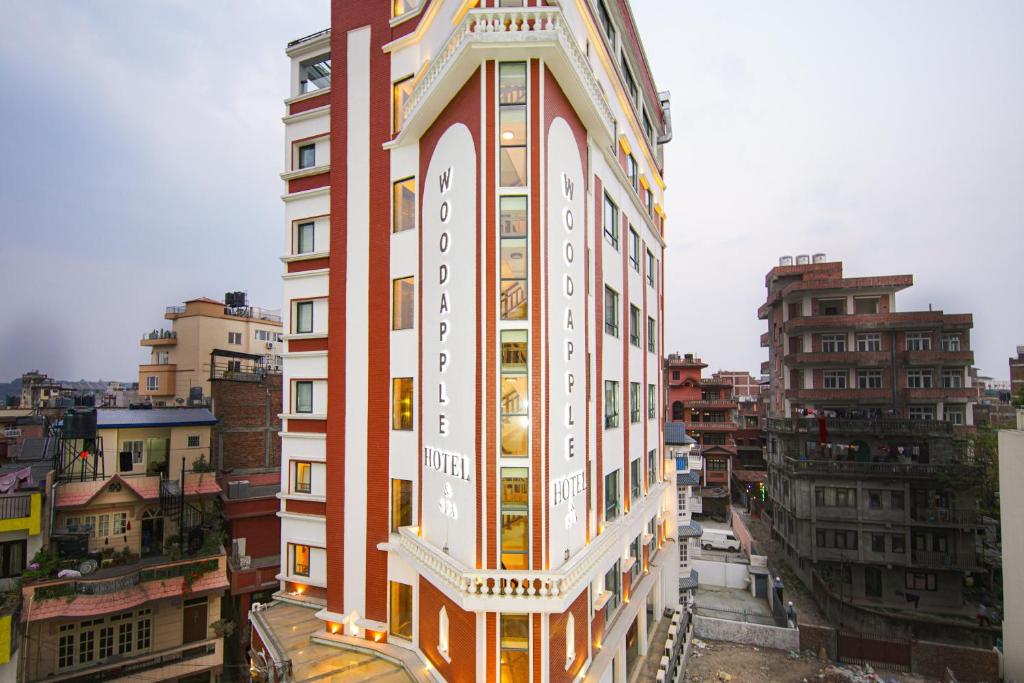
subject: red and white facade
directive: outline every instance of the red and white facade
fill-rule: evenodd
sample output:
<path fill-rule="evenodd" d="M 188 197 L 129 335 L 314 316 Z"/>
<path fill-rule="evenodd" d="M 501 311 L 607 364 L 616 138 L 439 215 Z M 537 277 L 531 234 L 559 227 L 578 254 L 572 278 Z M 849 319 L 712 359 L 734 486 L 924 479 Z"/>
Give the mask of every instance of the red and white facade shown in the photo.
<path fill-rule="evenodd" d="M 679 601 L 674 472 L 662 446 L 662 387 L 664 218 L 661 146 L 671 136 L 666 96 L 657 94 L 625 0 L 579 1 L 508 9 L 489 2 L 334 2 L 331 29 L 289 44 L 293 83 L 285 117 L 285 331 L 281 530 L 281 594 L 319 603 L 325 631 L 411 649 L 437 678 L 455 681 L 496 680 L 619 680 L 647 652 L 656 621 Z"/>

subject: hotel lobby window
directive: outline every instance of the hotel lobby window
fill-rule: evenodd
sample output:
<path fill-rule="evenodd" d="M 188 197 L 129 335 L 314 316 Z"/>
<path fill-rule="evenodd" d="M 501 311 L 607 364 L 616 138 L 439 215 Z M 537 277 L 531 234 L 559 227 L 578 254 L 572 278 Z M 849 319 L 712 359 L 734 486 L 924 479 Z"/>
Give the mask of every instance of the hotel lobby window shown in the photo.
<path fill-rule="evenodd" d="M 412 640 L 412 586 L 398 582 L 390 581 L 390 630 L 389 635 L 396 636 L 403 639 Z"/>
<path fill-rule="evenodd" d="M 530 616 L 526 614 L 502 614 L 500 618 L 501 634 L 500 678 L 502 683 L 528 683 L 530 676 Z"/>

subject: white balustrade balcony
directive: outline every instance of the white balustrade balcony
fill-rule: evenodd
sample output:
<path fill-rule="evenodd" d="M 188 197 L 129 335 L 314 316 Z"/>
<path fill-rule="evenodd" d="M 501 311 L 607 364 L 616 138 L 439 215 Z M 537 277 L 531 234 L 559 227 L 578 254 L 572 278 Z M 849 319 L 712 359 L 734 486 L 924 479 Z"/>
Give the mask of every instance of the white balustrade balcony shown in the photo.
<path fill-rule="evenodd" d="M 389 146 L 400 144 L 410 136 L 419 137 L 480 65 L 487 52 L 496 52 L 504 60 L 514 59 L 543 58 L 592 135 L 602 144 L 612 145 L 616 128 L 615 117 L 588 59 L 558 6 L 538 8 L 478 8 L 470 10 L 455 27 L 447 42 L 433 55 L 428 55 L 429 66 L 418 79 L 406 103 L 402 117 L 401 131 Z"/>
<path fill-rule="evenodd" d="M 468 567 L 419 536 L 415 527 L 400 527 L 398 534 L 392 534 L 387 545 L 388 551 L 397 551 L 463 609 L 469 611 L 515 611 L 560 613 L 566 610 L 585 585 L 604 572 L 607 563 L 613 562 L 616 555 L 625 557 L 624 552 L 630 540 L 625 532 L 638 518 L 646 519 L 660 509 L 665 497 L 666 484 L 660 482 L 652 488 L 641 504 L 634 507 L 629 514 L 605 525 L 604 531 L 560 567 L 551 571 L 478 569 Z M 675 511 L 669 510 L 662 514 L 669 515 Z"/>

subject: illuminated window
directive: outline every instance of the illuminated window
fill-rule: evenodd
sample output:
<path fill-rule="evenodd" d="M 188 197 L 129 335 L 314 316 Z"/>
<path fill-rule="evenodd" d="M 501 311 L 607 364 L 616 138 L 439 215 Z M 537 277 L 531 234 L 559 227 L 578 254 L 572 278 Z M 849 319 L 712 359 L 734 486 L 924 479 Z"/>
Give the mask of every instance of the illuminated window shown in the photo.
<path fill-rule="evenodd" d="M 306 577 L 310 576 L 310 548 L 308 545 L 294 544 L 289 544 L 292 550 L 292 574 L 296 576 L 302 576 Z"/>
<path fill-rule="evenodd" d="M 499 70 L 499 184 L 503 187 L 524 187 L 527 182 L 527 79 L 525 62 L 500 63 Z"/>
<path fill-rule="evenodd" d="M 391 531 L 397 533 L 400 526 L 408 526 L 413 523 L 412 516 L 412 499 L 413 493 L 412 482 L 408 480 L 396 479 L 392 479 L 392 516 Z"/>
<path fill-rule="evenodd" d="M 416 182 L 414 176 L 393 183 L 393 232 L 398 233 L 415 227 L 416 203 Z"/>
<path fill-rule="evenodd" d="M 501 683 L 527 683 L 530 679 L 530 616 L 526 614 L 502 614 L 500 618 L 501 636 L 501 664 L 500 673 Z"/>
<path fill-rule="evenodd" d="M 515 195 L 500 197 L 500 307 L 502 320 L 525 320 L 528 316 L 528 275 L 527 242 L 527 197 Z"/>
<path fill-rule="evenodd" d="M 571 611 L 567 616 L 565 630 L 566 651 L 565 656 L 566 660 L 565 667 L 567 668 L 576 660 L 575 637 L 575 620 Z"/>
<path fill-rule="evenodd" d="M 393 420 L 392 429 L 397 430 L 413 430 L 413 378 L 393 378 Z"/>
<path fill-rule="evenodd" d="M 397 135 L 401 131 L 401 126 L 404 121 L 406 111 L 406 107 L 413 90 L 413 76 L 409 75 L 393 83 L 393 133 Z"/>
<path fill-rule="evenodd" d="M 412 585 L 391 581 L 390 586 L 390 627 L 389 632 L 391 636 L 396 636 L 403 639 L 412 640 Z"/>
<path fill-rule="evenodd" d="M 524 468 L 501 468 L 501 558 L 502 570 L 521 570 L 529 568 L 529 524 L 528 491 L 529 483 L 528 470 Z"/>
<path fill-rule="evenodd" d="M 307 494 L 311 493 L 311 475 L 312 465 L 308 462 L 302 462 L 296 461 L 294 464 L 294 492 Z"/>
<path fill-rule="evenodd" d="M 501 455 L 508 457 L 524 457 L 528 455 L 529 435 L 529 407 L 530 399 L 527 369 L 528 351 L 527 330 L 506 330 L 501 332 L 501 405 L 500 409 L 501 427 Z"/>
<path fill-rule="evenodd" d="M 415 277 L 406 277 L 393 280 L 393 311 L 392 330 L 399 330 L 412 329 L 414 325 L 415 293 Z"/>

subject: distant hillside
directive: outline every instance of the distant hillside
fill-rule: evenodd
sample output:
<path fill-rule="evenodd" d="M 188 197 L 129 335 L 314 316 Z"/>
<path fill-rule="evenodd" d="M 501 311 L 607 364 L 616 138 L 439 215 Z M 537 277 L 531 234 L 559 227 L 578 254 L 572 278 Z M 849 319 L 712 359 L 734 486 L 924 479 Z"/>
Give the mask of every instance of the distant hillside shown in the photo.
<path fill-rule="evenodd" d="M 0 400 L 1 400 L 8 395 L 20 395 L 21 391 L 21 378 L 19 377 L 11 382 L 5 383 L 0 381 Z"/>

